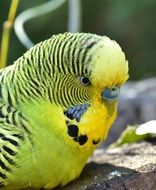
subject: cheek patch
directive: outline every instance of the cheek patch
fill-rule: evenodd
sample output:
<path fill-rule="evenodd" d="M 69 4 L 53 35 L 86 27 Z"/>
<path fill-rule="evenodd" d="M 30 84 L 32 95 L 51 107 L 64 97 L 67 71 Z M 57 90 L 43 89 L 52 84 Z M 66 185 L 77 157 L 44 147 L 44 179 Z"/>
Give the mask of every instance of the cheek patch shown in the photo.
<path fill-rule="evenodd" d="M 73 120 L 75 119 L 78 123 L 79 122 L 82 116 L 87 110 L 90 105 L 86 103 L 87 104 L 84 104 L 78 105 L 74 107 L 69 107 L 66 111 L 65 109 L 64 114 L 68 119 Z"/>

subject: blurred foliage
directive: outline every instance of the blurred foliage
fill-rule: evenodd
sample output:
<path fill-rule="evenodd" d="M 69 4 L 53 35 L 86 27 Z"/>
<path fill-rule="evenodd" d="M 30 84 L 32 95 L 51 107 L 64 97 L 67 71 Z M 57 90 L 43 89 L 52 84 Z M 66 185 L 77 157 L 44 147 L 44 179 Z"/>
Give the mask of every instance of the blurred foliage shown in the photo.
<path fill-rule="evenodd" d="M 118 147 L 124 144 L 129 144 L 142 141 L 152 138 L 152 137 L 149 133 L 141 135 L 138 135 L 136 132 L 136 130 L 138 126 L 128 126 L 121 134 L 117 141 L 114 143 L 108 146 L 110 147 L 108 147 L 109 149 L 113 148 Z"/>
<path fill-rule="evenodd" d="M 131 80 L 134 80 L 149 77 L 155 76 L 156 72 L 156 66 L 155 68 L 156 61 L 155 48 L 156 40 L 155 36 L 156 30 L 156 1 L 154 0 L 109 0 L 81 0 L 82 4 L 82 32 L 86 32 L 95 33 L 102 35 L 106 35 L 115 40 L 121 45 L 124 51 L 130 64 L 130 76 Z M 33 42 L 37 43 L 38 42 L 48 38 L 52 35 L 57 33 L 64 32 L 67 30 L 68 5 L 67 2 L 57 10 L 48 14 L 34 19 L 30 21 L 25 24 L 25 28 Z M 12 64 L 14 60 L 21 56 L 26 50 L 20 43 L 14 33 L 12 31 L 11 39 L 8 64 Z M 0 36 L 1 38 L 2 27 L 2 23 L 6 20 L 11 0 L 0 0 Z M 47 0 L 37 0 L 33 1 L 21 0 L 19 6 L 17 14 L 29 8 L 41 4 Z"/>

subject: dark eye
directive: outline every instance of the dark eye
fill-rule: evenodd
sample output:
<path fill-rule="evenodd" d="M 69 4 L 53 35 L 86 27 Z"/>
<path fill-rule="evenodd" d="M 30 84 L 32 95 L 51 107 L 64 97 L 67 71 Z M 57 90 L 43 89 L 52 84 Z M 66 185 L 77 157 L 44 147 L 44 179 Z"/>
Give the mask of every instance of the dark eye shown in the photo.
<path fill-rule="evenodd" d="M 88 77 L 84 77 L 84 76 L 80 78 L 80 80 L 81 84 L 86 86 L 91 84 L 89 78 Z"/>

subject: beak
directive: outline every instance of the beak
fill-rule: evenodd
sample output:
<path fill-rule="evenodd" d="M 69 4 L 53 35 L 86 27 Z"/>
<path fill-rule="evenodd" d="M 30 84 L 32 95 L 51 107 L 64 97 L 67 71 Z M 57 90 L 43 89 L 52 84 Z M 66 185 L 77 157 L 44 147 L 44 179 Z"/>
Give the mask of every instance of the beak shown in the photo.
<path fill-rule="evenodd" d="M 120 88 L 118 87 L 114 87 L 112 88 L 106 88 L 102 91 L 101 95 L 103 100 L 111 101 L 116 100 L 119 98 L 120 90 Z"/>
<path fill-rule="evenodd" d="M 116 112 L 117 108 L 118 100 L 120 92 L 120 88 L 118 87 L 114 87 L 112 88 L 105 88 L 101 93 L 101 97 L 108 111 L 108 115 L 111 116 Z"/>

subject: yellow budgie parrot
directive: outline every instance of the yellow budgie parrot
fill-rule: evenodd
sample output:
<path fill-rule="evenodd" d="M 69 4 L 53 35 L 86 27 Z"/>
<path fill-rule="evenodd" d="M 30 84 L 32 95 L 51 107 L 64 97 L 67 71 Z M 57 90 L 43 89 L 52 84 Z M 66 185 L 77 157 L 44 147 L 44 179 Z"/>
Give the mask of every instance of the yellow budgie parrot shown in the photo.
<path fill-rule="evenodd" d="M 79 176 L 88 159 L 92 154 L 95 148 L 106 138 L 108 131 L 116 116 L 120 87 L 124 84 L 128 77 L 128 63 L 119 45 L 105 36 L 100 36 L 88 33 L 63 33 L 65 34 L 54 35 L 49 39 L 36 45 L 28 51 L 12 65 L 5 68 L 0 71 L 0 188 L 3 190 L 15 190 L 28 188 L 43 189 L 51 189 L 57 186 L 63 186 Z"/>

